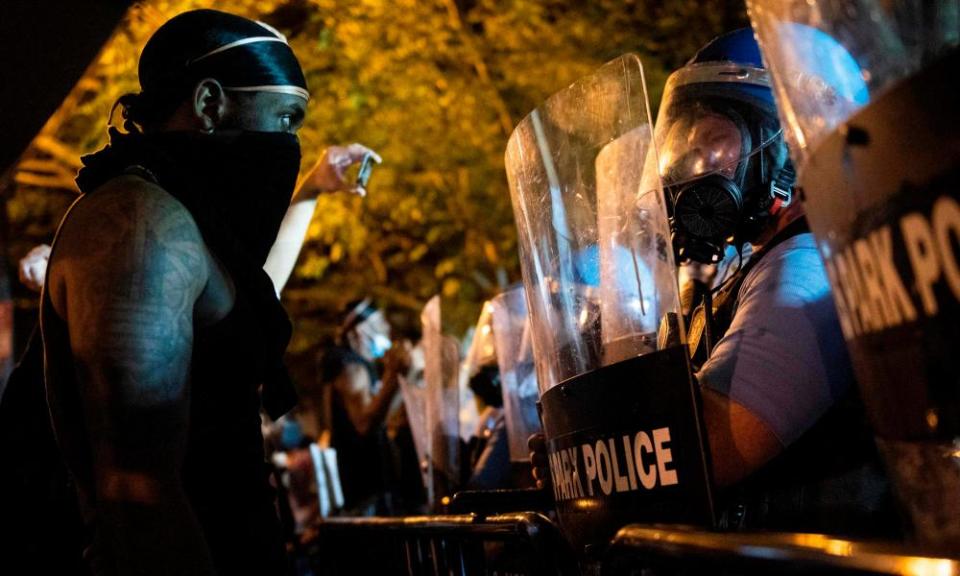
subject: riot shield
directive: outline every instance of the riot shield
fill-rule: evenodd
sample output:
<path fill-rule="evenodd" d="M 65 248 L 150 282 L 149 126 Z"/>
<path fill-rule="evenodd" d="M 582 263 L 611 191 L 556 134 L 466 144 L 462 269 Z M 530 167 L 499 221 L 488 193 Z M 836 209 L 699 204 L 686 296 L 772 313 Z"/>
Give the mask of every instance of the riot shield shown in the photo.
<path fill-rule="evenodd" d="M 441 301 L 438 295 L 427 303 L 421 315 L 425 366 L 424 375 L 426 390 L 426 425 L 429 433 L 430 455 L 432 498 L 431 505 L 436 506 L 444 497 L 451 496 L 456 488 L 460 477 L 459 384 L 459 370 L 460 366 L 459 349 L 456 339 L 444 333 L 441 322 Z"/>
<path fill-rule="evenodd" d="M 541 432 L 542 428 L 536 405 L 538 397 L 537 381 L 531 344 L 526 303 L 523 288 L 516 288 L 499 295 L 491 301 L 493 333 L 497 363 L 500 371 L 506 424 L 511 463 L 527 463 L 529 459 L 528 439 L 532 434 Z"/>
<path fill-rule="evenodd" d="M 471 438 L 476 434 L 480 420 L 480 415 L 477 405 L 475 396 L 469 384 L 471 378 L 477 374 L 484 366 L 495 364 L 496 360 L 492 330 L 490 303 L 485 301 L 476 325 L 464 340 L 464 345 L 468 344 L 464 353 L 460 371 L 460 434 L 465 443 L 469 443 Z"/>
<path fill-rule="evenodd" d="M 411 431 L 428 502 L 432 506 L 434 501 L 433 494 L 433 468 L 431 454 L 430 434 L 427 425 L 427 389 L 425 379 L 425 354 L 423 348 L 424 344 L 422 340 L 411 352 L 411 378 L 400 379 L 400 389 Z"/>
<path fill-rule="evenodd" d="M 597 239 L 599 244 L 600 283 L 599 288 L 602 355 L 602 363 L 607 365 L 658 350 L 657 334 L 663 321 L 672 323 L 677 311 L 677 274 L 668 243 L 663 243 L 670 235 L 668 221 L 661 216 L 666 213 L 659 188 L 649 125 L 638 125 L 601 148 L 595 160 L 596 180 Z M 670 336 L 678 342 L 681 335 L 677 333 Z"/>
<path fill-rule="evenodd" d="M 955 552 L 960 550 L 960 369 L 955 357 L 960 343 L 960 198 L 960 99 L 953 81 L 960 66 L 960 9 L 955 1 L 883 2 L 872 0 L 747 0 L 749 12 L 773 81 L 782 121 L 789 137 L 810 224 L 824 259 L 840 321 L 878 444 L 908 517 L 920 541 Z"/>
<path fill-rule="evenodd" d="M 603 542 L 628 521 L 710 523 L 712 515 L 697 388 L 692 384 L 679 315 L 678 292 L 667 218 L 652 139 L 652 127 L 640 59 L 626 54 L 549 98 L 518 125 L 508 143 L 505 158 L 519 240 L 521 266 L 530 317 L 530 327 L 555 498 L 564 530 L 577 547 Z"/>
<path fill-rule="evenodd" d="M 486 301 L 483 306 L 463 362 L 464 367 L 468 376 L 473 376 L 482 366 L 496 363 L 496 350 L 493 332 L 492 309 L 491 301 Z"/>

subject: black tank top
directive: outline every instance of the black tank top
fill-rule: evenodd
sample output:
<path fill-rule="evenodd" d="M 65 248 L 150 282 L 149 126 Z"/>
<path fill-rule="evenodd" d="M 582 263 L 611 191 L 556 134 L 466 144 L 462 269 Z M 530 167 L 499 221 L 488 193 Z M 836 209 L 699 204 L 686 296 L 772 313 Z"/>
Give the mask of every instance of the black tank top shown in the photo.
<path fill-rule="evenodd" d="M 182 478 L 184 489 L 202 528 L 218 574 L 280 574 L 285 572 L 284 544 L 275 506 L 275 491 L 270 487 L 261 429 L 259 388 L 265 372 L 252 334 L 256 334 L 249 303 L 239 289 L 232 311 L 218 323 L 195 331 L 189 392 L 190 420 Z M 47 394 L 57 438 L 67 457 L 67 463 L 78 487 L 80 503 L 90 534 L 87 555 L 96 574 L 98 557 L 95 519 L 96 503 L 93 498 L 93 473 L 66 324 L 53 309 L 46 290 L 42 300 L 41 324 L 43 329 Z"/>
<path fill-rule="evenodd" d="M 349 419 L 343 399 L 331 384 L 331 444 L 337 451 L 338 466 L 344 497 L 344 506 L 348 510 L 374 505 L 378 512 L 384 508 L 384 503 L 377 500 L 383 495 L 387 485 L 384 448 L 386 440 L 382 424 L 378 423 L 364 435 L 360 434 Z M 358 354 L 347 348 L 336 347 L 328 350 L 324 359 L 326 381 L 331 382 L 350 364 L 360 365 L 366 370 L 371 386 L 375 386 L 378 378 L 374 367 Z"/>

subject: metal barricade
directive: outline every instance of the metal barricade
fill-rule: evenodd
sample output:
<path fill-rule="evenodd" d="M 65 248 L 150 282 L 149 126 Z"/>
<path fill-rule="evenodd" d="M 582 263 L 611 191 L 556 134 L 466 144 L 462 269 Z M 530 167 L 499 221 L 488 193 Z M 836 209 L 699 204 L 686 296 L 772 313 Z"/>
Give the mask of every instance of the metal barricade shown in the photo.
<path fill-rule="evenodd" d="M 675 527 L 631 525 L 623 528 L 616 535 L 605 555 L 601 572 L 603 576 L 625 575 L 650 576 L 679 575 L 742 576 L 784 574 L 795 576 L 818 575 L 951 576 L 960 575 L 960 559 L 926 556 L 901 544 L 850 540 L 817 534 L 739 533 L 713 533 Z"/>
<path fill-rule="evenodd" d="M 399 517 L 345 518 L 327 518 L 316 526 L 317 535 L 309 547 L 311 568 L 317 576 L 367 574 L 409 576 L 462 576 L 485 575 L 522 576 L 577 575 L 576 563 L 568 546 L 553 523 L 542 515 L 530 512 L 483 516 L 473 514 Z"/>
<path fill-rule="evenodd" d="M 449 505 L 449 512 L 456 514 L 471 514 L 490 515 L 528 511 L 544 513 L 554 510 L 554 502 L 552 494 L 548 490 L 538 489 L 503 489 L 499 490 L 466 490 L 457 492 L 453 497 Z"/>

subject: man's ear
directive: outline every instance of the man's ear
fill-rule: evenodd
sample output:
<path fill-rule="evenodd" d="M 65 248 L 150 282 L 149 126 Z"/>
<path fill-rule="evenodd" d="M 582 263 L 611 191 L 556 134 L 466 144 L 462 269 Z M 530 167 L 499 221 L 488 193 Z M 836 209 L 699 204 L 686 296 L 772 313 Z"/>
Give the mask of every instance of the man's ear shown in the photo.
<path fill-rule="evenodd" d="M 221 124 L 226 113 L 227 105 L 227 99 L 224 89 L 218 81 L 209 77 L 199 82 L 195 87 L 192 98 L 192 112 L 204 132 L 211 133 Z"/>

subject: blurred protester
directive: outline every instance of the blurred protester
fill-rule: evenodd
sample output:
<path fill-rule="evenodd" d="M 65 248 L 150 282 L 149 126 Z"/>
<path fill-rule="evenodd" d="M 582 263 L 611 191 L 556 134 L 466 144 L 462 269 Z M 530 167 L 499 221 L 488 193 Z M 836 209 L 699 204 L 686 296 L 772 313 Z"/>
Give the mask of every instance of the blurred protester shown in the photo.
<path fill-rule="evenodd" d="M 331 434 L 331 446 L 336 449 L 339 471 L 344 494 L 346 513 L 359 515 L 400 513 L 415 503 L 419 496 L 411 492 L 420 481 L 412 438 L 399 392 L 400 380 L 407 377 L 411 367 L 410 346 L 408 342 L 391 343 L 390 326 L 383 314 L 370 299 L 349 303 L 340 328 L 338 346 L 328 350 L 321 359 L 320 378 L 326 388 L 326 406 Z M 382 362 L 383 370 L 382 378 L 378 376 L 376 362 Z"/>
<path fill-rule="evenodd" d="M 469 442 L 465 452 L 468 457 L 467 476 L 465 484 L 466 489 L 485 490 L 511 488 L 511 469 L 508 440 L 503 409 L 503 400 L 499 369 L 496 364 L 489 364 L 481 367 L 469 380 L 469 387 L 473 391 L 480 416 L 476 432 Z"/>
<path fill-rule="evenodd" d="M 43 354 L 39 330 L 34 327 L 24 351 L 9 377 L 0 402 L 0 486 L 0 515 L 8 529 L 0 543 L 0 573 L 11 573 L 27 565 L 38 574 L 77 574 L 87 570 L 81 558 L 84 546 L 83 528 L 74 488 L 59 451 L 51 424 L 43 383 Z M 50 250 L 48 245 L 42 244 L 33 248 L 18 262 L 19 280 L 30 290 L 39 293 L 43 287 Z"/>

